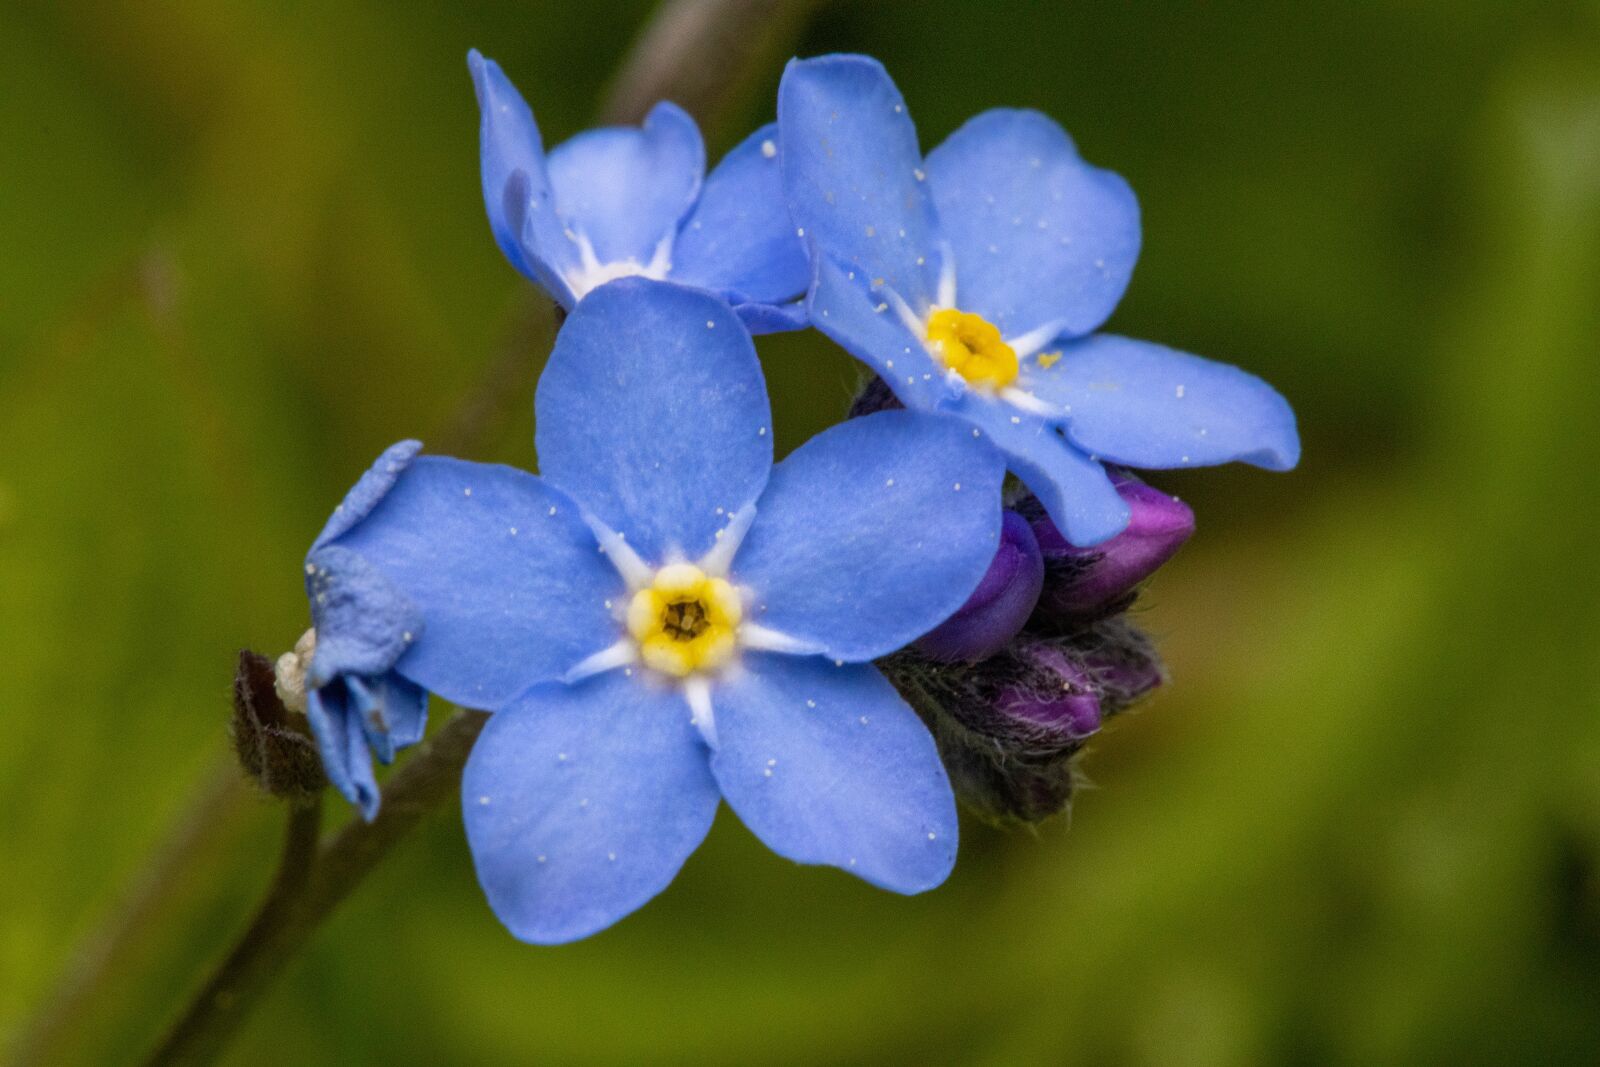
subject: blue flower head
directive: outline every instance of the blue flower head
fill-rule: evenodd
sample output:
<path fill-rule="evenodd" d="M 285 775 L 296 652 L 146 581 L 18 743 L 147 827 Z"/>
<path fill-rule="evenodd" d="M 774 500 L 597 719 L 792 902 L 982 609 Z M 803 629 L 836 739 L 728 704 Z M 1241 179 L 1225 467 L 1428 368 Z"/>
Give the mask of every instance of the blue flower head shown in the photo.
<path fill-rule="evenodd" d="M 776 125 L 763 126 L 732 151 L 704 181 L 705 154 L 700 132 L 690 115 L 668 101 L 656 105 L 640 128 L 603 128 L 586 131 L 546 153 L 532 111 L 496 63 L 473 50 L 468 59 L 481 111 L 481 162 L 484 197 L 494 237 L 511 263 L 570 311 L 588 293 L 610 279 L 634 275 L 674 281 L 714 292 L 734 306 L 749 329 L 758 333 L 800 328 L 806 323 L 801 298 L 810 277 L 806 253 L 786 210 L 780 177 Z"/>
<path fill-rule="evenodd" d="M 1270 386 L 1241 370 L 1145 342 L 1094 332 L 1110 314 L 1129 282 L 1141 240 L 1137 202 L 1122 178 L 1083 162 L 1070 138 L 1048 117 L 1033 111 L 991 110 L 973 118 L 924 159 L 904 100 L 879 62 L 863 56 L 828 56 L 789 64 L 780 86 L 779 119 L 783 174 L 792 217 L 812 246 L 814 274 L 809 300 L 811 322 L 877 371 L 909 408 L 950 412 L 993 440 L 1072 543 L 1085 546 L 1111 538 L 1127 525 L 1130 515 L 1101 462 L 1139 468 L 1177 468 L 1239 460 L 1275 470 L 1292 468 L 1300 453 L 1293 412 Z"/>
<path fill-rule="evenodd" d="M 538 477 L 510 468 L 426 456 L 415 460 L 367 517 L 339 539 L 421 608 L 429 629 L 404 658 L 407 676 L 454 702 L 496 710 L 472 752 L 462 783 L 466 828 L 479 877 L 494 910 L 518 938 L 541 943 L 569 941 L 601 930 L 660 892 L 707 833 L 721 798 L 773 850 L 798 862 L 834 865 L 896 892 L 919 892 L 942 882 L 954 861 L 958 827 L 949 783 L 929 732 L 870 661 L 908 644 L 958 608 L 984 575 L 998 544 L 1001 457 L 956 421 L 901 410 L 860 418 L 823 432 L 774 467 L 767 392 L 749 335 L 724 301 L 692 288 L 631 277 L 605 284 L 580 303 L 562 328 L 537 391 Z"/>
<path fill-rule="evenodd" d="M 378 813 L 379 795 L 371 760 L 391 763 L 397 751 L 421 740 L 425 728 L 427 693 L 394 668 L 423 635 L 423 620 L 407 598 L 366 560 L 340 543 L 340 538 L 365 518 L 391 490 L 421 446 L 409 440 L 390 447 L 348 493 L 313 544 L 305 565 L 313 628 L 297 651 L 296 666 L 303 667 L 303 681 L 292 689 L 304 692 L 304 705 L 329 781 L 370 820 Z"/>

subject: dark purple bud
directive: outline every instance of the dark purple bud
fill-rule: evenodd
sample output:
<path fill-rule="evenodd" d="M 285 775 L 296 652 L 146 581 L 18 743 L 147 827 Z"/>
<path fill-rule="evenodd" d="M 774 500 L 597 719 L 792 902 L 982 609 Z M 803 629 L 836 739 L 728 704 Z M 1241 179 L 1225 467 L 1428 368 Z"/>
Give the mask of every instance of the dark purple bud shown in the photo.
<path fill-rule="evenodd" d="M 1001 687 L 993 702 L 997 713 L 1020 724 L 1034 724 L 1067 740 L 1074 741 L 1090 736 L 1101 727 L 1101 709 L 1092 675 L 1049 642 L 1020 642 L 1011 654 L 1027 667 L 1027 672 L 1016 683 Z"/>
<path fill-rule="evenodd" d="M 949 663 L 932 658 L 914 646 L 878 662 L 880 668 L 930 727 L 957 795 L 972 809 L 997 821 L 1035 823 L 1066 808 L 1075 785 L 1072 765 L 1084 743 L 1108 719 L 1162 682 L 1164 674 L 1151 642 L 1123 616 L 1075 626 L 1047 636 L 1025 631 L 998 653 L 980 662 Z"/>
<path fill-rule="evenodd" d="M 1046 578 L 1039 603 L 1041 613 L 1055 621 L 1098 616 L 1120 605 L 1140 584 L 1171 557 L 1194 532 L 1194 512 L 1180 500 L 1124 475 L 1112 474 L 1118 493 L 1130 508 L 1131 516 L 1127 529 L 1104 543 L 1085 548 L 1072 545 L 1042 513 L 1033 522 L 1033 529 L 1045 562 Z"/>
<path fill-rule="evenodd" d="M 1006 509 L 1002 514 L 1000 545 L 990 567 L 963 607 L 915 643 L 918 650 L 932 658 L 949 661 L 974 661 L 988 658 L 1004 648 L 1021 630 L 1036 606 L 1044 579 L 1044 562 L 1033 531 L 1024 516 Z"/>

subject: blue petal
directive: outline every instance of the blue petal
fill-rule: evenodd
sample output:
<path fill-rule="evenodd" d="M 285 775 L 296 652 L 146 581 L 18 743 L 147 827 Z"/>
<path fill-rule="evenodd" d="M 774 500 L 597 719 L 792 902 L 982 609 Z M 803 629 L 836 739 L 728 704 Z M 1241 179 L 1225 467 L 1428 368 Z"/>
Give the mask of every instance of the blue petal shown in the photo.
<path fill-rule="evenodd" d="M 699 201 L 679 232 L 672 256 L 671 280 L 716 291 L 735 303 L 778 304 L 801 296 L 810 280 L 810 268 L 804 244 L 797 234 L 784 197 L 777 146 L 777 124 L 761 127 L 725 157 L 707 179 Z"/>
<path fill-rule="evenodd" d="M 315 688 L 342 674 L 380 675 L 388 671 L 423 633 L 424 619 L 416 607 L 382 571 L 356 552 L 335 542 L 315 549 L 308 558 L 306 585 L 317 642 L 307 681 Z"/>
<path fill-rule="evenodd" d="M 349 694 L 341 680 L 307 693 L 307 716 L 320 753 L 325 775 L 338 792 L 359 809 L 366 820 L 371 821 L 379 809 L 380 795 L 365 734 L 360 717 L 349 705 Z"/>
<path fill-rule="evenodd" d="M 589 936 L 635 910 L 665 888 L 710 828 L 719 799 L 704 747 L 679 693 L 618 672 L 598 676 L 575 686 L 548 685 L 534 689 L 490 720 L 468 759 L 462 783 L 463 813 L 478 878 L 497 917 L 522 941 L 557 944 Z"/>
<path fill-rule="evenodd" d="M 343 680 L 349 695 L 349 705 L 360 720 L 369 746 L 375 758 L 384 764 L 392 763 L 398 751 L 421 740 L 426 724 L 426 691 L 393 671 L 374 677 L 346 676 Z"/>
<path fill-rule="evenodd" d="M 940 623 L 963 604 L 987 570 L 996 550 L 1001 519 L 999 493 L 1004 471 L 1000 456 L 957 419 L 902 410 L 881 412 L 836 425 L 801 446 L 776 468 L 745 542 L 733 561 L 733 580 L 750 588 L 756 603 L 749 619 L 841 660 L 864 661 L 895 651 Z"/>
<path fill-rule="evenodd" d="M 811 323 L 882 377 L 903 403 L 913 408 L 936 409 L 949 403 L 955 395 L 947 382 L 946 370 L 931 357 L 920 338 L 912 334 L 882 294 L 871 295 L 868 282 L 851 269 L 841 267 L 823 255 L 814 262 L 815 278 L 807 306 Z"/>
<path fill-rule="evenodd" d="M 751 335 L 760 335 L 804 329 L 809 323 L 804 300 L 781 304 L 755 303 L 739 303 L 734 306 L 734 311 Z"/>
<path fill-rule="evenodd" d="M 837 866 L 883 888 L 910 894 L 942 884 L 954 865 L 958 842 L 958 823 L 952 791 L 929 731 L 884 677 L 870 665 L 839 666 L 811 657 L 761 655 L 746 657 L 746 670 L 718 685 L 713 696 L 719 741 L 710 765 L 726 799 L 747 826 L 774 851 L 796 862 Z"/>
<path fill-rule="evenodd" d="M 928 182 L 944 233 L 954 251 L 957 268 L 957 305 L 994 323 L 1008 339 L 1053 323 L 1058 335 L 1079 336 L 1099 326 L 1109 316 L 1128 285 L 1140 247 L 1140 214 L 1133 191 L 1119 175 L 1084 163 L 1068 135 L 1051 119 L 1035 111 L 991 110 L 972 118 L 927 157 Z"/>
<path fill-rule="evenodd" d="M 496 242 L 513 266 L 526 276 L 547 287 L 558 300 L 570 305 L 572 299 L 560 272 L 577 265 L 576 249 L 564 235 L 562 223 L 556 214 L 539 130 L 529 107 L 499 66 L 473 49 L 467 57 L 481 114 L 480 133 L 481 177 L 486 210 Z"/>
<path fill-rule="evenodd" d="M 1131 514 L 1101 464 L 1078 450 L 1049 422 L 1000 402 L 969 394 L 957 411 L 982 430 L 1005 455 L 1007 465 L 1041 501 L 1055 526 L 1075 545 L 1086 546 L 1099 543 L 1121 532 L 1128 524 Z"/>
<path fill-rule="evenodd" d="M 1061 360 L 1047 370 L 1033 368 L 1023 386 L 1045 400 L 1068 409 L 1066 432 L 1081 448 L 1105 460 L 1134 467 L 1171 468 L 1241 461 L 1272 470 L 1287 470 L 1297 465 L 1300 449 L 1294 414 L 1286 400 L 1264 381 L 1238 368 L 1154 344 L 1111 335 L 1099 335 L 1065 346 Z"/>
<path fill-rule="evenodd" d="M 662 240 L 673 234 L 697 198 L 704 171 L 704 148 L 697 125 L 680 107 L 663 101 L 652 109 L 642 128 L 610 127 L 584 131 L 551 151 L 547 161 L 549 177 L 560 213 L 574 232 L 588 239 L 601 264 L 630 260 L 643 264 L 649 262 Z"/>
<path fill-rule="evenodd" d="M 582 301 L 562 328 L 537 389 L 537 448 L 545 480 L 569 493 L 592 514 L 620 534 L 647 560 L 663 562 L 676 550 L 694 559 L 709 549 L 730 516 L 760 495 L 771 467 L 770 406 L 751 338 L 725 303 L 702 291 L 636 277 L 607 283 Z"/>
<path fill-rule="evenodd" d="M 424 456 L 415 461 L 376 510 L 337 542 L 364 558 L 396 585 L 424 616 L 426 629 L 397 667 L 406 677 L 456 703 L 493 710 L 538 682 L 560 677 L 579 661 L 614 642 L 620 634 L 606 602 L 622 595 L 622 581 L 604 558 L 573 500 L 531 475 L 511 468 Z"/>
<path fill-rule="evenodd" d="M 924 182 L 918 176 L 922 164 L 915 128 L 898 90 L 880 63 L 865 56 L 835 55 L 789 62 L 780 84 L 778 108 L 784 183 L 792 217 L 818 251 L 860 272 L 875 284 L 890 286 L 919 313 L 932 299 L 940 262 L 935 224 Z"/>
<path fill-rule="evenodd" d="M 337 537 L 366 516 L 382 499 L 422 447 L 421 441 L 405 440 L 390 446 L 358 480 L 332 514 L 313 544 L 313 549 Z"/>

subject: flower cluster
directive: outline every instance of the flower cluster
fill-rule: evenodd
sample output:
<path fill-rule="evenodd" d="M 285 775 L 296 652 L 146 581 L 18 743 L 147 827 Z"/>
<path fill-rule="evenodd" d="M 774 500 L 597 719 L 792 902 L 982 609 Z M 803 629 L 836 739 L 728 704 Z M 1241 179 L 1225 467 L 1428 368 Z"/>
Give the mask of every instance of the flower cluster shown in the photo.
<path fill-rule="evenodd" d="M 423 737 L 428 693 L 492 714 L 464 769 L 462 797 L 467 837 L 488 903 L 517 938 L 547 944 L 600 931 L 662 891 L 704 837 L 722 801 L 772 850 L 800 863 L 832 865 L 894 892 L 919 893 L 945 880 L 957 854 L 956 792 L 984 813 L 1033 821 L 1066 803 L 1072 755 L 1102 721 L 1161 681 L 1159 661 L 1122 615 L 1138 585 L 1189 536 L 1193 515 L 1124 471 L 1240 460 L 1283 470 L 1299 452 L 1291 410 L 1269 386 L 1229 366 L 1096 332 L 1125 288 L 1140 240 L 1136 205 L 1122 179 L 1085 164 L 1061 129 L 1036 112 L 985 112 L 923 160 L 904 102 L 875 60 L 844 55 L 792 63 L 782 79 L 777 115 L 704 176 L 704 148 L 692 118 L 664 102 L 639 127 L 590 130 L 546 153 L 531 110 L 497 65 L 474 52 L 468 60 L 481 111 L 483 193 L 492 232 L 507 260 L 569 311 L 538 384 L 535 409 L 540 474 L 390 448 L 360 480 L 314 541 L 304 567 L 314 627 L 276 667 L 283 704 L 306 713 L 329 781 L 372 819 L 381 800 L 373 766 Z M 878 374 L 851 417 L 774 463 L 770 403 L 751 335 L 812 324 Z"/>

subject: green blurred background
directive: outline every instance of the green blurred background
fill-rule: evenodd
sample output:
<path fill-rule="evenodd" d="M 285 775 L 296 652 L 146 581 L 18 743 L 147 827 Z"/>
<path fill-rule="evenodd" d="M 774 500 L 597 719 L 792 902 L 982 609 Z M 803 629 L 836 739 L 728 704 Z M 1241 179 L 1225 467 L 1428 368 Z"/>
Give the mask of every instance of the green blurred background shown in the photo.
<path fill-rule="evenodd" d="M 668 893 L 594 940 L 556 950 L 520 946 L 495 922 L 476 887 L 455 811 L 437 812 L 325 926 L 240 1035 L 230 1064 L 1044 1063 L 1593 1063 L 1600 1059 L 1600 506 L 1600 6 L 1547 0 L 1043 4 L 910 1 L 834 4 L 813 21 L 796 51 L 871 51 L 899 79 L 929 148 L 972 112 L 999 104 L 1043 107 L 1141 194 L 1145 253 L 1113 328 L 1238 363 L 1278 384 L 1300 413 L 1306 459 L 1292 475 L 1224 468 L 1156 479 L 1195 505 L 1201 532 L 1149 590 L 1142 618 L 1169 654 L 1175 685 L 1098 739 L 1074 814 L 1030 836 L 966 826 L 960 865 L 943 889 L 910 901 L 767 854 L 727 812 Z M 497 57 L 535 105 L 550 143 L 584 127 L 648 2 L 0 2 L 0 1047 L 17 1032 L 160 844 L 223 750 L 231 659 L 241 646 L 281 652 L 306 625 L 298 562 L 325 514 L 380 448 L 405 435 L 438 440 L 455 405 L 527 317 L 528 291 L 492 245 L 479 198 L 468 46 Z M 157 894 L 105 988 L 72 1026 L 54 1062 L 96 1064 L 135 1060 L 242 921 L 270 871 L 281 819 L 266 802 L 225 792 L 195 839 L 202 862 Z M 762 342 L 783 450 L 838 418 L 858 372 L 816 335 Z M 473 455 L 532 464 L 530 396 L 545 335 L 537 328 L 498 429 Z M 714 155 L 771 112 L 777 66 L 710 136 Z"/>

